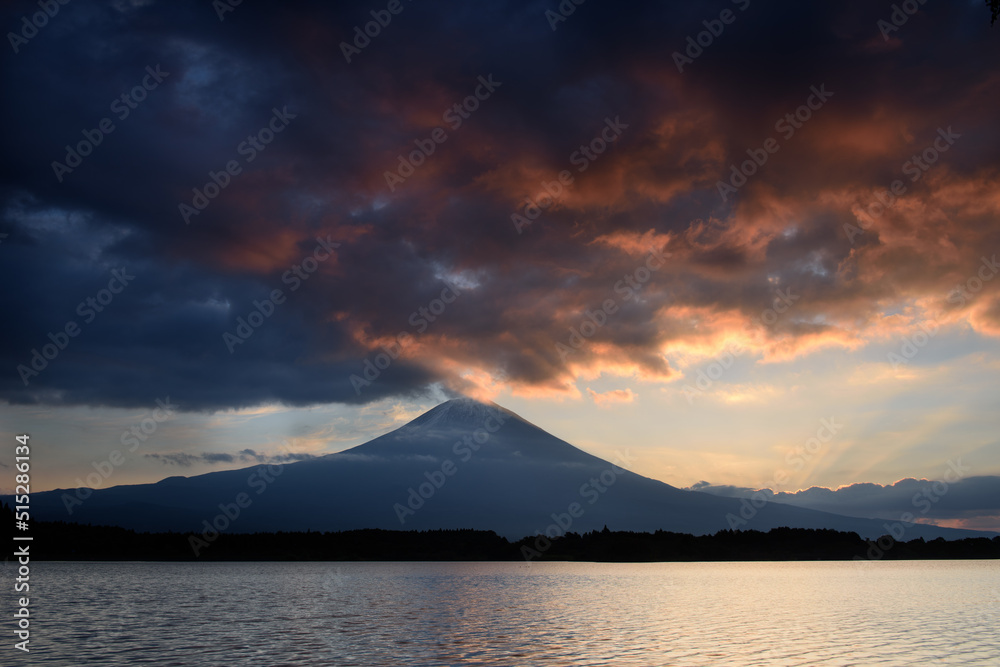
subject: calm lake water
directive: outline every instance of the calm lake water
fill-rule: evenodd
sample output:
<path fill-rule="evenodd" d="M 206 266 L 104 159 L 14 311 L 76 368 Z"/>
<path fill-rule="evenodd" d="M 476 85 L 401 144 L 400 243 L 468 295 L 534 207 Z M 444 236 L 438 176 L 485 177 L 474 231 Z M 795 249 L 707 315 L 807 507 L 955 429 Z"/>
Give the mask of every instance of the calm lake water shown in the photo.
<path fill-rule="evenodd" d="M 28 656 L 4 645 L 2 664 L 51 665 L 254 665 L 642 665 L 861 665 L 1000 665 L 1000 561 L 857 564 L 848 562 L 600 564 L 578 563 L 32 563 L 32 652 Z"/>

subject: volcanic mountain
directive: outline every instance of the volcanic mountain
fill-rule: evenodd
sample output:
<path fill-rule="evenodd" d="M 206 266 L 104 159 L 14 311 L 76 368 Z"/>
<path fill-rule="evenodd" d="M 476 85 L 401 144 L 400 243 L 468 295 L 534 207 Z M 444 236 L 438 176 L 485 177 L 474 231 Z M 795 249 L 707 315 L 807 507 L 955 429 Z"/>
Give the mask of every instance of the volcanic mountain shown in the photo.
<path fill-rule="evenodd" d="M 32 518 L 121 526 L 143 531 L 204 531 L 212 522 L 230 532 L 281 531 L 332 531 L 367 528 L 406 530 L 469 528 L 491 530 L 513 539 L 542 532 L 613 530 L 654 531 L 659 529 L 701 535 L 729 528 L 767 530 L 779 526 L 844 530 L 873 538 L 889 532 L 886 521 L 848 517 L 771 502 L 758 508 L 746 501 L 679 489 L 627 470 L 627 460 L 608 462 L 582 451 L 499 406 L 466 399 L 447 401 L 398 429 L 343 452 L 280 466 L 262 465 L 189 477 L 170 477 L 157 483 L 96 489 L 82 502 L 74 489 L 32 494 Z M 906 527 L 904 539 L 944 537 L 954 539 L 985 534 L 919 524 Z"/>

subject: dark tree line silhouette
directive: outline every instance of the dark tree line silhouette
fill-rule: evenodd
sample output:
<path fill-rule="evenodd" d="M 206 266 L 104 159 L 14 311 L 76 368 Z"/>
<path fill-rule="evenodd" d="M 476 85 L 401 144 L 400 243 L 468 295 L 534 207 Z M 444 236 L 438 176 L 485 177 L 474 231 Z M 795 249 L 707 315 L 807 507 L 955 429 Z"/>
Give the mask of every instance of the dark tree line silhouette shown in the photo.
<path fill-rule="evenodd" d="M 854 560 L 956 559 L 1000 559 L 1000 537 L 947 541 L 943 539 L 898 541 L 889 536 L 867 541 L 854 533 L 826 530 L 779 528 L 767 532 L 723 530 L 713 535 L 698 536 L 662 531 L 645 533 L 604 530 L 580 534 L 571 532 L 552 539 L 533 535 L 512 542 L 491 531 L 471 530 L 391 531 L 378 529 L 331 532 L 222 533 L 196 555 L 190 544 L 196 533 L 140 533 L 122 528 L 61 522 L 33 522 L 30 530 L 33 560 L 258 561 L 590 561 L 607 562 Z M 14 515 L 9 505 L 0 506 L 0 520 L 9 532 L 14 531 Z"/>

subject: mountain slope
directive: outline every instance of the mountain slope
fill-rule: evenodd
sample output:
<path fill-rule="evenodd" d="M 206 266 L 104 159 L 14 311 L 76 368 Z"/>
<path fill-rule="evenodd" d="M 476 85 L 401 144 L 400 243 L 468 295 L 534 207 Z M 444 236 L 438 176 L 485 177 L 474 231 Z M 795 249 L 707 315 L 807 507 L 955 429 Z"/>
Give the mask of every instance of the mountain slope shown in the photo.
<path fill-rule="evenodd" d="M 368 528 L 405 529 L 469 528 L 493 530 L 512 539 L 541 532 L 584 531 L 599 529 L 650 531 L 659 529 L 703 535 L 730 528 L 767 530 L 774 527 L 829 528 L 875 537 L 887 533 L 886 522 L 847 517 L 774 503 L 756 509 L 740 500 L 687 491 L 636 474 L 580 450 L 497 405 L 458 398 L 438 406 L 400 428 L 344 452 L 281 466 L 257 466 L 190 477 L 170 477 L 158 483 L 97 489 L 85 502 L 67 507 L 65 492 L 59 490 L 32 495 L 33 518 L 119 525 L 140 530 L 203 530 L 212 523 L 231 532 L 329 530 Z M 951 539 L 982 534 L 918 524 L 905 529 L 905 539 L 944 537 Z"/>

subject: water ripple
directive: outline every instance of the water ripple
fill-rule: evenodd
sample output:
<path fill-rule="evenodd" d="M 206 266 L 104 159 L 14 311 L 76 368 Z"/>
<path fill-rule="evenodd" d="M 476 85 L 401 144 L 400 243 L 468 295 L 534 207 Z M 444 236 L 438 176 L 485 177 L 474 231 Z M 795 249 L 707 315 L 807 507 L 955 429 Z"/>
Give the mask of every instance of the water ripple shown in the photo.
<path fill-rule="evenodd" d="M 853 563 L 664 563 L 660 564 L 516 563 L 38 563 L 32 574 L 32 665 L 180 666 L 285 665 L 335 666 L 498 665 L 733 666 L 886 666 L 935 665 L 1000 666 L 1000 564 L 995 561 L 875 563 L 860 569 Z"/>

